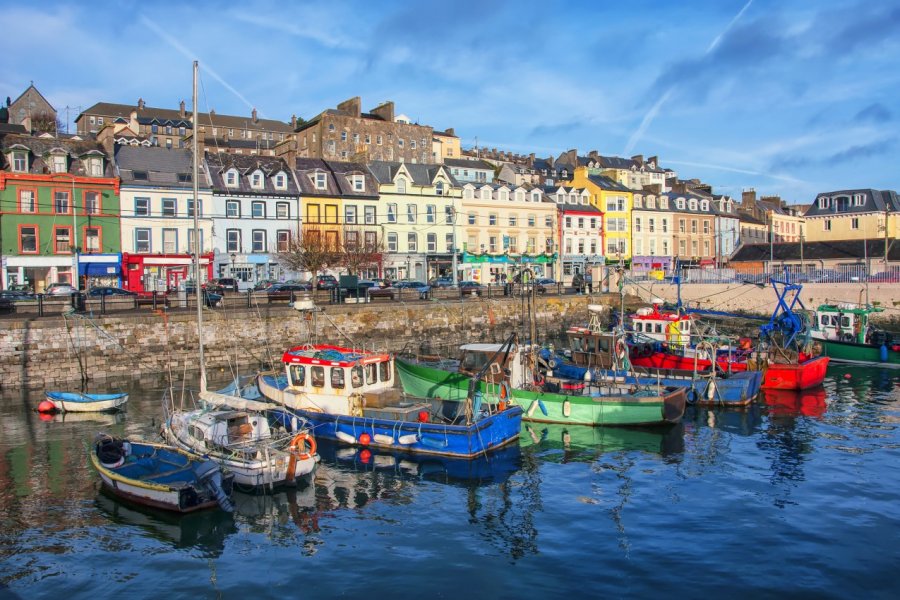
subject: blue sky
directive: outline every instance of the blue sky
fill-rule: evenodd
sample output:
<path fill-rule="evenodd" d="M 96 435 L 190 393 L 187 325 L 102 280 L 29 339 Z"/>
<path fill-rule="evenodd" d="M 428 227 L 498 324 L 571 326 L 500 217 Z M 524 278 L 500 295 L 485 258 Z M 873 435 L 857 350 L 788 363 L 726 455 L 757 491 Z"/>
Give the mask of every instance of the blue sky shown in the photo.
<path fill-rule="evenodd" d="M 366 110 L 390 98 L 399 112 L 438 129 L 454 127 L 465 148 L 477 144 L 548 157 L 571 148 L 617 155 L 658 155 L 662 165 L 713 184 L 717 192 L 736 195 L 749 186 L 795 203 L 810 202 L 817 192 L 858 187 L 899 189 L 900 1 L 759 0 L 542 2 L 474 0 L 447 2 L 271 2 L 140 2 L 40 3 L 40 7 L 0 0 L 4 24 L 0 40 L 0 95 L 17 97 L 32 80 L 62 114 L 66 106 L 86 108 L 98 101 L 135 103 L 140 96 L 151 106 L 176 108 L 182 98 L 190 103 L 192 58 L 202 61 L 200 109 L 247 116 L 255 106 L 261 116 L 288 121 L 293 113 L 306 118 L 359 94 Z"/>

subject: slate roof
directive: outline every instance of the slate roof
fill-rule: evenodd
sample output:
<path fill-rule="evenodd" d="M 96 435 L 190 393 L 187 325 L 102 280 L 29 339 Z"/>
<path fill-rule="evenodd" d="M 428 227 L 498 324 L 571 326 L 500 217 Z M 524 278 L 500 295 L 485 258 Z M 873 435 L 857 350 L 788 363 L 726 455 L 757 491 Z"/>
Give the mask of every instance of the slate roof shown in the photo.
<path fill-rule="evenodd" d="M 822 193 L 817 195 L 816 199 L 804 215 L 808 217 L 817 216 L 831 216 L 845 214 L 857 214 L 889 211 L 893 212 L 900 211 L 900 198 L 894 190 L 852 189 Z M 852 199 L 855 194 L 865 194 L 865 203 L 861 206 L 853 206 Z M 819 200 L 822 196 L 832 198 L 831 207 L 827 208 L 819 208 Z M 849 199 L 844 209 L 838 211 L 836 198 L 845 196 Z"/>
<path fill-rule="evenodd" d="M 24 135 L 28 134 L 28 130 L 23 126 L 25 125 L 6 123 L 0 123 L 0 135 L 9 133 L 16 134 L 20 134 Z"/>
<path fill-rule="evenodd" d="M 104 177 L 115 177 L 114 170 L 111 158 L 107 154 L 102 145 L 93 140 L 85 140 L 69 138 L 60 138 L 9 134 L 0 137 L 0 168 L 9 169 L 6 152 L 14 146 L 28 149 L 30 155 L 29 160 L 29 173 L 36 174 L 51 173 L 50 164 L 44 158 L 53 151 L 61 151 L 65 153 L 69 160 L 67 161 L 68 173 L 80 176 L 87 176 L 87 172 L 81 157 L 100 156 L 104 158 Z"/>
<path fill-rule="evenodd" d="M 494 165 L 482 160 L 469 160 L 463 159 L 445 158 L 443 164 L 450 167 L 459 168 L 477 169 L 494 171 Z"/>
<path fill-rule="evenodd" d="M 861 260 L 866 256 L 876 258 L 884 256 L 884 240 L 838 240 L 834 241 L 806 242 L 802 244 L 804 261 L 823 260 Z M 743 244 L 732 257 L 729 262 L 753 262 L 768 261 L 770 257 L 770 244 Z M 787 261 L 800 260 L 801 256 L 799 241 L 789 243 L 776 243 L 771 246 L 772 255 L 776 261 Z M 891 244 L 888 253 L 888 261 L 900 261 L 900 244 Z"/>
<path fill-rule="evenodd" d="M 633 193 L 633 190 L 622 185 L 608 177 L 599 175 L 590 175 L 587 179 L 602 189 L 610 191 L 617 191 Z"/>
<path fill-rule="evenodd" d="M 438 171 L 442 169 L 453 187 L 461 187 L 461 185 L 451 173 L 451 171 L 444 165 L 398 162 L 376 161 L 369 164 L 370 170 L 380 184 L 392 183 L 401 165 L 405 167 L 410 174 L 414 184 L 421 186 L 426 186 L 431 185 Z"/>
<path fill-rule="evenodd" d="M 756 218 L 751 213 L 743 211 L 739 209 L 736 214 L 740 221 L 756 225 L 766 225 L 766 222 Z"/>
<path fill-rule="evenodd" d="M 305 196 L 339 196 L 347 198 L 378 199 L 378 182 L 367 166 L 361 163 L 330 161 L 314 158 L 296 158 L 294 168 L 297 182 L 300 188 L 300 193 Z M 360 192 L 354 190 L 349 177 L 353 174 L 362 174 L 365 180 L 364 191 Z M 315 172 L 324 172 L 326 176 L 326 189 L 322 190 L 315 187 Z"/>
<path fill-rule="evenodd" d="M 206 161 L 209 168 L 209 175 L 214 192 L 224 194 L 241 194 L 283 196 L 297 196 L 299 192 L 290 168 L 281 158 L 255 155 L 243 155 L 220 153 L 207 155 Z M 264 177 L 264 184 L 263 189 L 255 189 L 250 186 L 250 176 L 258 169 L 262 170 Z M 238 187 L 226 187 L 224 178 L 225 173 L 233 168 L 238 170 Z M 287 185 L 285 190 L 277 190 L 274 185 L 274 176 L 282 170 L 287 177 Z"/>
<path fill-rule="evenodd" d="M 178 149 L 168 149 L 157 147 L 129 146 L 118 146 L 115 151 L 116 166 L 123 185 L 133 185 L 184 188 L 192 188 L 192 156 L 190 150 Z M 200 167 L 199 186 L 208 190 L 209 184 L 201 161 Z"/>
<path fill-rule="evenodd" d="M 191 128 L 190 118 L 192 113 L 188 112 L 182 117 L 180 110 L 150 107 L 139 108 L 135 105 L 100 102 L 83 111 L 76 119 L 76 123 L 86 114 L 94 114 L 103 116 L 129 118 L 133 111 L 137 111 L 137 118 L 140 123 L 151 123 L 154 118 L 161 124 L 173 124 L 184 122 L 187 128 Z M 199 125 L 231 128 L 254 129 L 290 133 L 292 129 L 289 123 L 268 119 L 259 119 L 255 121 L 249 116 L 241 116 L 225 115 L 199 112 L 198 117 Z"/>

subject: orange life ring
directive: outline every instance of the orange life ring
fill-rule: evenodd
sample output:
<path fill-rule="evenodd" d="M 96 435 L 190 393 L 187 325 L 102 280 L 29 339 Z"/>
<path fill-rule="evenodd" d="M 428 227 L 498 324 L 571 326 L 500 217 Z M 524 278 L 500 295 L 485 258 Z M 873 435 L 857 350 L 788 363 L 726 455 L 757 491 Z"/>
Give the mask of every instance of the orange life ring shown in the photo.
<path fill-rule="evenodd" d="M 291 440 L 289 447 L 289 452 L 300 460 L 307 460 L 311 458 L 316 454 L 317 446 L 314 438 L 310 435 L 302 431 Z M 308 443 L 309 450 L 305 450 Z"/>

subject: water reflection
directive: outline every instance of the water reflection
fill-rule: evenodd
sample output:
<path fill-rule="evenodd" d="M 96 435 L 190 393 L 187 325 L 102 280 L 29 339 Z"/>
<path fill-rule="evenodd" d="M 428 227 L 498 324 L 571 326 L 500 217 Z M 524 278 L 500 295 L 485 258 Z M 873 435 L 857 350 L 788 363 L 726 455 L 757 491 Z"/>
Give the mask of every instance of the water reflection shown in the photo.
<path fill-rule="evenodd" d="M 821 417 L 825 414 L 827 407 L 826 401 L 827 393 L 823 384 L 814 388 L 800 391 L 790 390 L 762 390 L 761 399 L 768 408 L 768 413 L 771 419 L 776 419 L 784 417 L 789 418 L 801 416 L 810 417 Z"/>
<path fill-rule="evenodd" d="M 520 445 L 528 452 L 534 454 L 543 461 L 564 463 L 575 462 L 593 462 L 605 453 L 634 451 L 660 455 L 666 457 L 684 452 L 684 425 L 680 423 L 666 427 L 644 429 L 640 428 L 622 428 L 571 426 L 552 424 L 524 423 L 520 437 Z"/>

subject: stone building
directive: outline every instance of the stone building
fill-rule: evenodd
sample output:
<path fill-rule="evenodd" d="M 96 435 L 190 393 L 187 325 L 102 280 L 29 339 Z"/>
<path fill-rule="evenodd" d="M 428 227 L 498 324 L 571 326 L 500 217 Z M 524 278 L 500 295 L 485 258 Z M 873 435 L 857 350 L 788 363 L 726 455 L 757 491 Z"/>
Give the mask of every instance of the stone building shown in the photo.
<path fill-rule="evenodd" d="M 17 99 L 8 104 L 9 118 L 9 123 L 24 126 L 28 132 L 35 130 L 45 132 L 56 133 L 57 113 L 55 109 L 37 89 L 32 83 Z"/>
<path fill-rule="evenodd" d="M 407 118 L 395 115 L 394 102 L 388 101 L 365 113 L 361 111 L 361 97 L 355 97 L 338 104 L 336 108 L 326 110 L 310 120 L 297 126 L 293 139 L 276 147 L 276 154 L 287 158 L 290 163 L 295 158 L 319 158 L 354 162 L 393 161 L 416 163 L 433 163 L 433 127 L 408 122 Z"/>

